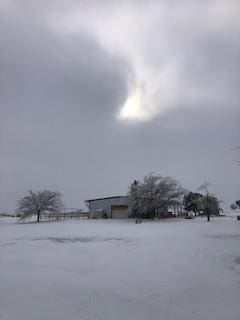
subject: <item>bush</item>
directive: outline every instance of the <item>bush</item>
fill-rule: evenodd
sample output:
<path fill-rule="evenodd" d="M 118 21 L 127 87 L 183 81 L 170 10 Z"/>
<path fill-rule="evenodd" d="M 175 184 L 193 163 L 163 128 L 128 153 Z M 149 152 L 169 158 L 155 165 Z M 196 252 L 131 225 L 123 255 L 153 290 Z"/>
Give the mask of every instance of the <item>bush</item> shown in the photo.
<path fill-rule="evenodd" d="M 232 209 L 230 210 L 235 210 L 239 207 L 237 205 L 233 203 L 234 204 L 231 204 L 230 208 Z"/>

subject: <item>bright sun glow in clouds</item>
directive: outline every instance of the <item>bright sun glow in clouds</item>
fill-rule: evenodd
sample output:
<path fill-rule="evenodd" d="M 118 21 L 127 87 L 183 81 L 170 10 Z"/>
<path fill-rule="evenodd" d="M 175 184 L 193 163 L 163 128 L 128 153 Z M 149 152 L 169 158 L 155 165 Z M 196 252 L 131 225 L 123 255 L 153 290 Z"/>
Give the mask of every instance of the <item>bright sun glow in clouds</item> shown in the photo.
<path fill-rule="evenodd" d="M 129 95 L 125 103 L 121 109 L 119 114 L 119 118 L 123 120 L 145 120 L 148 116 L 143 106 L 143 99 L 141 89 L 137 88 Z"/>

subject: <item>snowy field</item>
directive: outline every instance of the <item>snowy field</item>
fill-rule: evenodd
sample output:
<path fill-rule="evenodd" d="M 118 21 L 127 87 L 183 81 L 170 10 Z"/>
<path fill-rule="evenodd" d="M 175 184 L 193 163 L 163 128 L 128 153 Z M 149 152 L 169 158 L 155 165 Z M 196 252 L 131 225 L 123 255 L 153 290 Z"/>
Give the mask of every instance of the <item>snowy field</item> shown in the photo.
<path fill-rule="evenodd" d="M 216 218 L 207 224 L 206 219 L 184 220 L 169 220 L 136 224 L 131 220 L 126 221 L 108 220 L 90 220 L 41 223 L 15 223 L 14 219 L 1 218 L 0 223 L 0 320 L 149 320 L 198 320 L 240 320 L 240 222 L 232 218 Z"/>

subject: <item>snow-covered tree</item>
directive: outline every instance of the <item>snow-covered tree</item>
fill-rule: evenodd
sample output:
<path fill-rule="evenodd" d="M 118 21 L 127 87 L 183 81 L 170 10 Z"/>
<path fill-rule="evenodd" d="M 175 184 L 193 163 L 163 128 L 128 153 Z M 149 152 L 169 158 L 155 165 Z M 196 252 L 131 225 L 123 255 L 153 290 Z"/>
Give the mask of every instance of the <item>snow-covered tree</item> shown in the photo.
<path fill-rule="evenodd" d="M 34 192 L 30 190 L 28 195 L 19 200 L 17 204 L 17 213 L 21 215 L 20 219 L 24 220 L 24 219 L 32 217 L 33 215 L 37 215 L 37 220 L 39 223 L 40 219 L 41 213 L 56 213 L 58 212 L 64 207 L 61 199 L 62 195 L 59 192 L 46 190 Z"/>
<path fill-rule="evenodd" d="M 181 198 L 185 191 L 180 185 L 179 182 L 169 177 L 164 177 L 160 175 L 155 175 L 151 173 L 147 176 L 144 177 L 142 181 L 134 181 L 131 185 L 128 193 L 130 205 L 135 216 L 135 217 L 148 218 L 154 218 L 159 211 L 162 213 L 167 210 L 168 206 L 176 204 Z"/>

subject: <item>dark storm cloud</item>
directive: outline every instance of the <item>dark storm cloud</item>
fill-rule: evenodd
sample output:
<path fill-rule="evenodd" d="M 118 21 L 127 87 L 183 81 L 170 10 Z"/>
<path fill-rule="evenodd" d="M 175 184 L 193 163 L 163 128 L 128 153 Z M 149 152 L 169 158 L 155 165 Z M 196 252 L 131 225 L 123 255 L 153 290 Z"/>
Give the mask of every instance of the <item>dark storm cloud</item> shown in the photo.
<path fill-rule="evenodd" d="M 200 4 L 193 1 L 184 1 L 181 6 L 177 1 L 137 1 L 114 2 L 110 1 L 74 1 L 5 1 L 0 4 L 0 146 L 1 153 L 0 162 L 0 210 L 14 208 L 15 201 L 29 189 L 52 188 L 63 192 L 67 207 L 80 207 L 84 198 L 124 193 L 132 179 L 139 178 L 152 171 L 176 177 L 187 187 L 196 189 L 205 179 L 211 181 L 213 190 L 224 200 L 233 202 L 239 189 L 239 167 L 232 161 L 237 157 L 230 149 L 239 144 L 240 136 L 238 121 L 240 115 L 239 106 L 240 63 L 238 58 L 240 53 L 239 35 L 238 2 L 212 1 Z M 115 117 L 129 94 L 129 79 L 139 78 L 144 82 L 146 91 L 150 89 L 152 106 L 149 120 L 140 122 L 124 122 Z M 168 66 L 164 79 L 158 77 Z"/>
<path fill-rule="evenodd" d="M 1 90 L 0 95 L 9 104 L 8 107 L 18 105 L 19 108 L 31 104 L 31 108 L 51 108 L 55 106 L 61 110 L 62 106 L 70 108 L 74 107 L 89 112 L 103 114 L 109 113 L 109 109 L 114 105 L 118 106 L 123 97 L 126 92 L 124 79 L 127 68 L 123 61 L 120 61 L 111 57 L 99 47 L 95 40 L 86 35 L 82 34 L 65 38 L 50 32 L 46 25 L 42 24 L 34 17 L 29 18 L 24 16 L 16 14 L 5 19 L 1 29 Z"/>
<path fill-rule="evenodd" d="M 24 11 L 22 7 L 15 10 L 11 8 L 2 13 L 1 28 L 1 47 L 0 64 L 1 76 L 0 80 L 1 114 L 1 189 L 3 208 L 5 203 L 13 207 L 17 196 L 29 188 L 52 186 L 57 188 L 64 189 L 56 180 L 62 181 L 63 171 L 71 165 L 71 157 L 78 159 L 77 170 L 88 156 L 88 146 L 84 146 L 85 143 L 91 145 L 97 130 L 102 129 L 107 121 L 114 117 L 113 112 L 118 109 L 126 94 L 126 84 L 124 79 L 128 67 L 124 61 L 109 56 L 97 43 L 93 38 L 85 34 L 81 34 L 76 36 L 64 37 L 52 33 L 35 11 L 34 17 Z"/>

